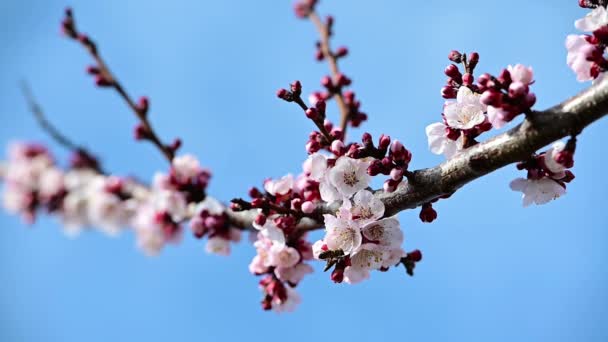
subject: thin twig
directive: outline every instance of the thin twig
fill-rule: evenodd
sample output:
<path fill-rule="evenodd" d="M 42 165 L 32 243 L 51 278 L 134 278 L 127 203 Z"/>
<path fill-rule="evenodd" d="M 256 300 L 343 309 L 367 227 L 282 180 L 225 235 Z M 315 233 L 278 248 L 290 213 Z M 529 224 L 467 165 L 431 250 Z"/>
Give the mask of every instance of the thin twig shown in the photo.
<path fill-rule="evenodd" d="M 336 56 L 332 52 L 330 44 L 330 31 L 326 24 L 323 23 L 316 12 L 311 12 L 309 16 L 310 19 L 316 28 L 320 36 L 321 51 L 328 62 L 332 74 L 335 80 L 340 73 Z M 336 102 L 341 113 L 340 128 L 345 138 L 347 126 L 350 116 L 350 115 L 340 88 L 335 93 Z"/>
<path fill-rule="evenodd" d="M 63 134 L 52 124 L 47 119 L 41 107 L 36 100 L 27 81 L 24 80 L 20 82 L 21 90 L 30 111 L 43 131 L 47 133 L 53 140 L 63 147 L 71 151 L 84 150 L 84 149 L 73 142 Z"/>
<path fill-rule="evenodd" d="M 76 27 L 75 21 L 71 9 L 66 10 L 66 19 L 63 24 L 64 30 L 68 30 L 67 35 L 80 43 L 89 53 L 96 63 L 99 70 L 99 76 L 111 87 L 118 93 L 139 120 L 147 134 L 146 139 L 150 141 L 163 155 L 170 164 L 172 162 L 175 152 L 169 145 L 163 143 L 153 128 L 147 117 L 147 112 L 138 106 L 133 99 L 110 70 L 105 61 L 101 56 L 97 45 L 88 36 L 80 34 Z"/>

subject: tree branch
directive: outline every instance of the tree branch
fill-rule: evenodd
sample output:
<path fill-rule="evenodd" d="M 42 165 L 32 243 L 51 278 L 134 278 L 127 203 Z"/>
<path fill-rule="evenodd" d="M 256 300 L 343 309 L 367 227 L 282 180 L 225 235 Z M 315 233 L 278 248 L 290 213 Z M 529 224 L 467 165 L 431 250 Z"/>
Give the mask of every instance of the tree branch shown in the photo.
<path fill-rule="evenodd" d="M 73 142 L 63 134 L 51 123 L 47 119 L 41 107 L 36 100 L 27 81 L 20 81 L 20 88 L 30 111 L 43 131 L 47 133 L 52 139 L 60 145 L 68 150 L 73 151 L 84 149 Z"/>
<path fill-rule="evenodd" d="M 486 141 L 471 147 L 449 160 L 437 166 L 412 172 L 406 185 L 391 193 L 379 190 L 374 193 L 385 204 L 385 216 L 392 216 L 403 210 L 416 208 L 437 198 L 453 193 L 466 184 L 507 165 L 527 159 L 536 151 L 563 137 L 579 134 L 584 128 L 608 113 L 608 77 L 571 98 L 547 110 L 529 114 L 523 122 L 510 130 Z M 229 213 L 232 222 L 240 227 L 250 227 L 257 213 L 249 212 Z M 324 223 L 304 219 L 297 227 L 305 232 L 321 228 Z M 335 204 L 331 206 L 324 205 L 317 208 L 316 214 L 333 213 L 339 208 Z"/>
<path fill-rule="evenodd" d="M 139 121 L 143 132 L 142 138 L 150 141 L 162 154 L 170 164 L 175 156 L 175 151 L 179 145 L 176 147 L 163 143 L 148 119 L 148 102 L 147 98 L 142 98 L 143 103 L 137 104 L 114 75 L 111 71 L 104 59 L 100 55 L 98 47 L 89 36 L 82 34 L 77 30 L 72 10 L 68 8 L 66 11 L 66 16 L 62 24 L 63 32 L 70 38 L 80 43 L 80 45 L 86 49 L 97 65 L 89 69 L 89 73 L 97 75 L 97 84 L 101 87 L 112 87 L 117 93 L 127 104 Z"/>
<path fill-rule="evenodd" d="M 330 45 L 330 31 L 327 25 L 323 23 L 317 13 L 313 11 L 310 13 L 309 17 L 319 33 L 320 37 L 320 47 L 321 51 L 328 62 L 332 76 L 336 79 L 340 73 L 337 61 L 337 57 L 333 54 Z M 338 89 L 335 94 L 336 102 L 339 108 L 341 115 L 340 128 L 345 138 L 346 135 L 346 130 L 349 118 L 349 110 L 345 102 L 341 89 Z"/>

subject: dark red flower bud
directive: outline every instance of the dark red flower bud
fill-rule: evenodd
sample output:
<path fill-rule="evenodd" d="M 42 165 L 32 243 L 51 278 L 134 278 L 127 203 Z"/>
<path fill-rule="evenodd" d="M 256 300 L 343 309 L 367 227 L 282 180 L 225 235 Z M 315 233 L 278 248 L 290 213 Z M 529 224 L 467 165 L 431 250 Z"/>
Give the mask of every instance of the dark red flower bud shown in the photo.
<path fill-rule="evenodd" d="M 457 64 L 462 62 L 462 55 L 459 51 L 455 50 L 453 50 L 449 53 L 448 58 L 449 60 Z"/>
<path fill-rule="evenodd" d="M 348 54 L 348 50 L 347 47 L 340 47 L 336 50 L 335 55 L 335 57 L 339 58 L 344 57 Z"/>
<path fill-rule="evenodd" d="M 457 92 L 457 91 L 454 87 L 448 86 L 444 86 L 441 90 L 441 94 L 443 98 L 448 99 L 452 99 L 456 98 Z"/>
<path fill-rule="evenodd" d="M 267 217 L 263 214 L 258 214 L 255 219 L 255 223 L 260 226 L 264 226 L 267 220 Z"/>
<path fill-rule="evenodd" d="M 407 252 L 406 258 L 414 262 L 418 262 L 421 261 L 422 257 L 422 254 L 420 250 L 414 250 L 408 253 Z"/>
<path fill-rule="evenodd" d="M 447 76 L 452 78 L 455 79 L 461 79 L 462 75 L 458 68 L 455 64 L 451 64 L 449 65 L 448 65 L 444 71 L 444 72 Z"/>
<path fill-rule="evenodd" d="M 473 52 L 469 55 L 468 68 L 469 66 L 469 71 L 472 73 L 479 61 L 479 55 L 477 52 Z"/>
<path fill-rule="evenodd" d="M 429 223 L 434 221 L 437 217 L 437 212 L 433 209 L 431 204 L 429 203 L 425 203 L 427 204 L 423 204 L 419 217 L 423 223 L 424 222 Z"/>
<path fill-rule="evenodd" d="M 391 140 L 390 136 L 385 136 L 387 135 L 382 134 L 379 139 L 379 141 L 378 148 L 381 150 L 385 150 L 389 147 Z"/>

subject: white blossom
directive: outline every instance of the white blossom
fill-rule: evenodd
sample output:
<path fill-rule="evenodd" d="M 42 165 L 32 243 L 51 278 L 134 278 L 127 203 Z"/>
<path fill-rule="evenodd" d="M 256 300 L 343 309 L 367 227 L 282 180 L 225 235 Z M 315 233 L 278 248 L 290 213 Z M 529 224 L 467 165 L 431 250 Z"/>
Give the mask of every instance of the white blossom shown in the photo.
<path fill-rule="evenodd" d="M 537 180 L 531 179 L 517 178 L 510 183 L 511 190 L 522 192 L 523 206 L 526 207 L 533 203 L 538 205 L 545 204 L 565 194 L 565 189 L 555 181 L 549 178 L 542 178 Z"/>
<path fill-rule="evenodd" d="M 456 101 L 447 103 L 444 108 L 444 114 L 448 126 L 459 129 L 471 129 L 485 121 L 485 116 L 486 106 L 480 102 L 480 94 L 476 94 L 472 90 L 465 86 L 461 86 L 458 91 Z"/>
<path fill-rule="evenodd" d="M 313 272 L 313 268 L 309 265 L 304 263 L 299 263 L 292 267 L 276 267 L 274 273 L 280 280 L 289 282 L 293 284 L 297 284 L 302 280 L 304 276 Z"/>
<path fill-rule="evenodd" d="M 350 210 L 352 217 L 359 221 L 360 225 L 365 223 L 375 221 L 379 219 L 384 215 L 385 208 L 382 201 L 374 196 L 373 193 L 367 190 L 362 190 L 357 192 L 353 198 L 353 203 L 345 200 L 343 206 L 346 206 Z"/>
<path fill-rule="evenodd" d="M 426 133 L 427 135 L 429 148 L 431 152 L 438 155 L 442 154 L 448 159 L 450 159 L 456 155 L 460 148 L 462 139 L 460 136 L 457 141 L 452 140 L 447 137 L 446 130 L 447 126 L 443 122 L 439 122 L 428 125 L 426 128 Z"/>
<path fill-rule="evenodd" d="M 206 244 L 205 249 L 207 253 L 219 255 L 226 256 L 230 255 L 231 248 L 230 245 L 230 241 L 218 236 L 216 236 L 208 239 Z"/>
<path fill-rule="evenodd" d="M 361 230 L 359 224 L 354 221 L 336 217 L 332 215 L 327 214 L 324 215 L 326 230 L 326 235 L 324 240 L 329 250 L 342 250 L 346 256 L 347 255 L 356 252 L 362 244 L 362 239 Z"/>
<path fill-rule="evenodd" d="M 283 244 L 274 244 L 274 242 L 268 251 L 268 262 L 270 266 L 284 267 L 287 268 L 295 266 L 300 260 L 300 256 L 298 251 L 295 248 L 287 246 Z"/>
<path fill-rule="evenodd" d="M 287 298 L 285 301 L 281 302 L 277 299 L 274 300 L 272 304 L 272 309 L 276 312 L 280 313 L 285 312 L 293 312 L 301 302 L 301 298 L 299 294 L 295 290 L 288 286 L 286 286 Z"/>
<path fill-rule="evenodd" d="M 584 17 L 575 21 L 575 26 L 578 30 L 586 32 L 592 32 L 604 26 L 608 25 L 608 13 L 607 9 L 603 6 L 598 6 L 592 10 Z"/>
<path fill-rule="evenodd" d="M 358 191 L 368 187 L 371 178 L 367 173 L 367 169 L 370 163 L 363 161 L 343 156 L 338 158 L 334 167 L 329 170 L 328 178 L 330 182 L 342 196 L 348 198 Z"/>
<path fill-rule="evenodd" d="M 177 179 L 182 182 L 186 182 L 199 174 L 201 170 L 201 166 L 197 158 L 189 154 L 185 154 L 187 155 L 179 156 L 173 159 L 172 164 L 172 169 Z"/>
<path fill-rule="evenodd" d="M 558 163 L 556 159 L 557 158 L 557 154 L 564 150 L 566 144 L 561 141 L 556 141 L 546 152 L 543 159 L 544 163 L 548 170 L 557 175 L 553 178 L 560 179 L 565 176 L 564 171 L 567 169 L 563 165 Z"/>
<path fill-rule="evenodd" d="M 284 195 L 290 192 L 294 184 L 294 180 L 292 175 L 288 175 L 276 180 L 269 180 L 265 182 L 264 187 L 267 192 L 274 196 L 280 195 Z"/>
<path fill-rule="evenodd" d="M 258 230 L 259 230 L 262 235 L 263 236 L 268 239 L 279 244 L 285 244 L 285 237 L 283 231 L 276 226 L 273 221 L 273 217 L 268 217 L 268 218 L 263 226 L 261 226 L 255 222 L 253 222 L 253 227 Z"/>
<path fill-rule="evenodd" d="M 525 66 L 521 64 L 514 65 L 516 66 L 508 65 L 507 69 L 509 72 L 513 83 L 514 82 L 520 82 L 525 85 L 530 85 L 533 81 L 533 68 Z"/>
<path fill-rule="evenodd" d="M 576 73 L 578 82 L 583 82 L 593 80 L 594 78 L 591 74 L 591 70 L 593 66 L 593 62 L 589 60 L 589 58 L 597 48 L 586 40 L 586 36 L 582 35 L 568 35 L 566 41 L 566 47 L 568 51 L 567 58 L 567 65 Z"/>
<path fill-rule="evenodd" d="M 378 243 L 379 246 L 385 249 L 392 249 L 398 247 L 403 243 L 404 237 L 403 233 L 400 227 L 399 221 L 394 217 L 390 217 L 381 220 L 369 223 L 361 229 L 362 234 L 369 240 Z"/>

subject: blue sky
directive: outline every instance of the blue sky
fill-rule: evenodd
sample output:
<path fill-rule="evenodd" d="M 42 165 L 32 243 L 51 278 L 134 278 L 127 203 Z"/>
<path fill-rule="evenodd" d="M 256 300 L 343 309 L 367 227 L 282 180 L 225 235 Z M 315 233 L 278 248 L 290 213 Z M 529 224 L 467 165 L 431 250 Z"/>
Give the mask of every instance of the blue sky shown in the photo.
<path fill-rule="evenodd" d="M 603 150 L 608 122 L 602 120 L 586 130 L 579 140 L 575 169 L 576 178 L 565 197 L 542 207 L 522 208 L 519 195 L 508 189 L 509 180 L 522 175 L 511 166 L 478 180 L 436 206 L 440 218 L 431 225 L 419 222 L 417 210 L 400 213 L 408 250 L 418 248 L 425 254 L 414 278 L 407 277 L 401 269 L 373 274 L 371 280 L 356 286 L 334 285 L 316 264 L 316 271 L 298 287 L 304 301 L 295 314 L 283 315 L 261 312 L 256 278 L 248 274 L 247 266 L 255 250 L 243 242 L 228 259 L 204 254 L 204 244 L 189 237 L 179 246 L 167 248 L 159 258 L 146 258 L 135 249 L 131 234 L 112 239 L 92 232 L 70 241 L 53 219 L 42 218 L 31 228 L 16 218 L 0 212 L 0 341 L 214 341 L 286 339 L 305 342 L 311 339 L 469 341 L 608 341 L 608 270 L 605 266 L 608 214 L 604 207 L 608 181 L 604 173 L 608 160 Z M 222 201 L 241 195 L 264 179 L 298 171 L 305 156 L 304 144 L 312 126 L 296 108 L 275 99 L 274 91 L 299 78 L 307 92 L 317 88 L 328 67 L 313 61 L 315 33 L 311 24 L 291 15 L 291 1 L 156 1 L 71 1 L 81 28 L 94 36 L 116 74 L 133 94 L 151 97 L 151 120 L 166 140 L 179 135 L 184 141 L 183 151 L 193 152 L 215 173 L 209 190 Z M 565 63 L 564 37 L 574 31 L 573 21 L 585 14 L 574 0 L 450 1 L 369 1 L 325 0 L 319 11 L 336 15 L 336 45 L 347 45 L 352 53 L 342 64 L 371 119 L 362 128 L 376 136 L 383 132 L 403 141 L 413 154 L 414 169 L 435 165 L 443 159 L 427 151 L 424 126 L 439 119 L 442 103 L 439 92 L 445 78 L 443 72 L 450 49 L 475 50 L 482 54 L 478 70 L 498 73 L 506 64 L 522 63 L 534 66 L 539 110 L 550 106 L 583 89 Z M 132 142 L 133 118 L 116 94 L 94 88 L 83 71 L 90 59 L 75 45 L 59 37 L 59 23 L 65 3 L 61 1 L 6 0 L 0 3 L 0 117 L 0 144 L 20 138 L 48 142 L 28 113 L 17 87 L 19 79 L 28 79 L 50 118 L 73 138 L 100 154 L 107 169 L 119 174 L 133 174 L 146 179 L 166 167 L 160 155 L 148 145 Z M 350 136 L 359 137 L 363 130 L 354 130 Z"/>

